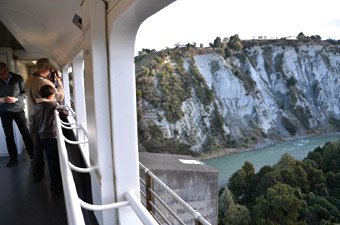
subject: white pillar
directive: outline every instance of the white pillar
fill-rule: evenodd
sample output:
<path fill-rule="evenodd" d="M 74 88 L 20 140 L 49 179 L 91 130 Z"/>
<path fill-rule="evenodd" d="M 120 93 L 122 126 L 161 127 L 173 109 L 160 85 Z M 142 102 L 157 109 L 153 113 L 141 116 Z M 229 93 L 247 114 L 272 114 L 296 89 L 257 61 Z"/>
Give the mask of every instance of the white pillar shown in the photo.
<path fill-rule="evenodd" d="M 172 2 L 168 0 L 124 0 L 115 5 L 109 5 L 108 23 L 109 55 L 110 80 L 111 102 L 112 132 L 116 195 L 118 201 L 124 200 L 124 193 L 130 190 L 134 191 L 138 197 L 140 193 L 139 180 L 139 165 L 138 150 L 137 127 L 137 119 L 135 81 L 134 48 L 137 31 L 141 23 L 147 18 Z M 119 225 L 141 224 L 141 221 L 130 215 L 135 215 L 130 207 L 125 207 L 118 210 Z"/>
<path fill-rule="evenodd" d="M 64 99 L 64 103 L 63 104 L 71 106 L 71 102 L 70 89 L 69 81 L 68 66 L 65 66 L 62 70 L 62 78 L 64 90 L 64 95 L 65 95 Z"/>
<path fill-rule="evenodd" d="M 82 52 L 76 56 L 73 60 L 72 67 L 73 74 L 74 102 L 75 112 L 77 116 L 76 119 L 77 123 L 83 125 L 86 130 L 87 130 L 86 108 L 85 97 L 84 79 L 83 56 Z M 93 166 L 91 165 L 90 165 L 89 154 L 89 150 L 87 145 L 85 145 L 81 144 L 80 146 L 82 150 L 83 155 L 85 158 L 87 163 L 89 163 L 88 166 Z M 77 140 L 82 141 L 87 139 L 87 138 L 85 134 L 82 129 L 77 129 L 75 135 L 77 136 Z"/>
<path fill-rule="evenodd" d="M 73 77 L 74 89 L 75 97 L 74 95 L 75 106 L 75 110 L 77 117 L 77 123 L 80 124 L 84 125 L 85 129 L 87 124 L 86 119 L 86 112 L 85 95 L 84 84 L 83 61 L 83 57 L 82 53 L 80 54 L 74 58 L 72 66 L 73 70 Z"/>
<path fill-rule="evenodd" d="M 107 55 L 106 30 L 105 26 L 106 22 L 105 18 L 106 12 L 104 1 L 85 0 L 82 4 L 83 41 L 84 73 L 86 107 L 86 113 L 88 114 L 87 125 L 89 136 L 90 161 L 99 165 L 99 171 L 94 172 L 92 176 L 96 178 L 96 183 L 92 185 L 93 195 L 94 204 L 106 204 L 114 202 L 115 198 L 114 194 L 113 177 L 112 152 L 110 119 L 109 82 L 108 76 Z M 104 225 L 115 224 L 115 210 L 96 211 L 96 216 L 99 224 Z"/>

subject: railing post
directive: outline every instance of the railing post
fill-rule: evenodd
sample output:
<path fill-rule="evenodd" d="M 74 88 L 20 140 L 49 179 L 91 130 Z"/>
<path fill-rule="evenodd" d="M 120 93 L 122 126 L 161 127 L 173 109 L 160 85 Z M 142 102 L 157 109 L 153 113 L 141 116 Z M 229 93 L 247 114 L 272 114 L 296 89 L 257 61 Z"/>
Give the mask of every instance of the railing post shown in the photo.
<path fill-rule="evenodd" d="M 149 190 L 152 189 L 153 189 L 153 180 L 151 176 L 146 172 L 145 175 L 145 180 L 146 186 L 145 184 L 146 190 L 146 207 L 149 212 L 154 212 L 152 205 L 149 203 L 152 202 L 153 204 L 154 200 L 154 197 L 151 191 Z"/>
<path fill-rule="evenodd" d="M 195 219 L 195 225 L 204 225 L 197 219 Z"/>

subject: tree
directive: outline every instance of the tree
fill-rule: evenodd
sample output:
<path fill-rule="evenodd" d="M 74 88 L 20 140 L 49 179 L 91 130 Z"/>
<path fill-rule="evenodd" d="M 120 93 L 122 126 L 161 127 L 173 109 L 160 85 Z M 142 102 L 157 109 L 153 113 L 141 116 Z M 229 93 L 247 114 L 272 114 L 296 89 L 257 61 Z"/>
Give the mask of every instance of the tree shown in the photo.
<path fill-rule="evenodd" d="M 250 224 L 251 220 L 251 216 L 249 211 L 247 207 L 241 205 L 235 204 L 233 205 L 231 205 L 231 206 L 227 212 L 227 213 L 223 220 L 223 225 L 246 225 Z"/>
<path fill-rule="evenodd" d="M 216 37 L 213 43 L 209 43 L 209 46 L 213 48 L 220 48 L 222 44 L 221 38 L 220 37 Z"/>
<path fill-rule="evenodd" d="M 325 183 L 325 177 L 323 171 L 318 169 L 315 166 L 314 167 L 312 162 L 316 163 L 313 161 L 304 161 L 303 166 L 304 169 L 307 174 L 307 177 L 310 188 L 310 192 L 311 191 L 315 193 L 319 193 L 319 191 L 322 191 L 323 186 L 321 185 Z"/>
<path fill-rule="evenodd" d="M 298 39 L 296 40 L 303 41 L 307 38 L 306 37 L 301 31 L 296 38 Z"/>
<path fill-rule="evenodd" d="M 224 58 L 226 59 L 231 56 L 231 52 L 229 48 L 230 47 L 225 47 L 224 50 Z"/>
<path fill-rule="evenodd" d="M 307 158 L 314 161 L 318 164 L 318 168 L 320 169 L 324 169 L 324 162 L 323 157 L 320 152 L 316 151 L 311 151 L 313 152 L 309 152 L 307 156 Z"/>
<path fill-rule="evenodd" d="M 288 154 L 284 154 L 281 158 L 279 162 L 275 165 L 275 168 L 279 171 L 281 178 L 282 183 L 288 184 L 292 187 L 297 187 L 305 193 L 309 192 L 309 186 L 308 181 L 307 174 L 302 166 L 302 163 L 296 160 L 291 156 Z"/>
<path fill-rule="evenodd" d="M 277 163 L 275 166 L 275 168 L 283 169 L 287 168 L 291 168 L 291 167 L 295 166 L 296 162 L 296 161 L 292 156 L 287 153 L 285 153 Z"/>
<path fill-rule="evenodd" d="M 306 201 L 308 205 L 309 206 L 305 209 L 304 209 L 302 214 L 305 220 L 310 224 L 320 224 L 321 221 L 324 220 L 332 222 L 337 222 L 340 218 L 339 210 L 325 198 L 320 196 L 316 196 L 315 194 L 311 193 L 306 196 Z"/>
<path fill-rule="evenodd" d="M 263 167 L 262 167 L 258 173 L 257 172 L 255 180 L 256 180 L 255 194 L 256 192 L 255 196 L 260 196 L 266 193 L 267 189 L 270 187 L 274 186 L 277 182 L 276 173 L 275 173 L 273 168 L 267 165 Z"/>
<path fill-rule="evenodd" d="M 235 204 L 229 191 L 227 187 L 225 187 L 219 199 L 218 211 L 219 225 L 246 225 L 250 224 L 250 222 L 251 218 L 250 213 L 247 207 L 236 204 Z"/>
<path fill-rule="evenodd" d="M 147 54 L 157 51 L 154 49 L 152 49 L 142 48 L 142 52 L 141 50 L 142 54 L 143 52 Z"/>
<path fill-rule="evenodd" d="M 305 224 L 299 220 L 299 213 L 302 208 L 304 204 L 303 201 L 296 196 L 297 189 L 293 188 L 288 185 L 280 183 L 268 189 L 267 193 L 259 198 L 256 199 L 256 203 L 253 209 L 253 213 L 255 224 L 273 224 L 288 225 L 295 224 L 293 225 L 301 224 Z"/>
<path fill-rule="evenodd" d="M 251 200 L 252 202 L 253 195 L 253 191 L 252 186 L 254 185 L 255 177 L 255 171 L 254 167 L 250 162 L 246 161 L 240 170 L 237 171 L 230 177 L 228 185 L 229 190 L 235 195 L 235 201 L 240 204 L 248 204 Z"/>
<path fill-rule="evenodd" d="M 216 39 L 214 41 L 214 46 L 217 48 L 221 47 L 222 42 L 220 37 L 216 37 Z"/>
<path fill-rule="evenodd" d="M 336 174 L 331 171 L 326 174 L 326 180 L 327 186 L 331 189 L 340 188 L 340 172 Z"/>
<path fill-rule="evenodd" d="M 320 41 L 322 39 L 320 35 L 313 35 L 312 34 L 311 39 L 315 41 Z"/>
<path fill-rule="evenodd" d="M 243 46 L 239 37 L 236 33 L 234 36 L 231 36 L 229 41 L 227 45 L 230 49 L 232 49 L 236 51 L 239 51 L 243 49 Z"/>
<path fill-rule="evenodd" d="M 225 187 L 220 197 L 219 196 L 218 207 L 218 216 L 219 220 L 224 220 L 222 219 L 226 216 L 227 212 L 231 205 L 235 204 L 233 200 L 230 192 L 227 187 Z"/>
<path fill-rule="evenodd" d="M 323 155 L 322 153 L 324 163 L 325 171 L 326 172 L 331 171 L 335 173 L 340 172 L 340 143 L 338 142 L 334 142 L 323 146 Z"/>

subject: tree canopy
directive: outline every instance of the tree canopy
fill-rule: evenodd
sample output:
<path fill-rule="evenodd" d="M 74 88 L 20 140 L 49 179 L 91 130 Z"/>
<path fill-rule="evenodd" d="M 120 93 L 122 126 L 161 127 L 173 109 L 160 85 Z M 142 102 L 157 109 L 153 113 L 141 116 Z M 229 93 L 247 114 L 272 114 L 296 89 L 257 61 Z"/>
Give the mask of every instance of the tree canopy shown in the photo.
<path fill-rule="evenodd" d="M 303 225 L 340 224 L 340 142 L 339 142 L 326 143 L 323 147 L 319 147 L 308 154 L 306 158 L 301 161 L 297 160 L 287 154 L 282 156 L 278 163 L 273 166 L 264 166 L 256 173 L 253 165 L 249 162 L 245 162 L 243 166 L 231 176 L 227 185 L 221 195 L 219 203 L 219 225 L 243 224 L 268 225 Z"/>

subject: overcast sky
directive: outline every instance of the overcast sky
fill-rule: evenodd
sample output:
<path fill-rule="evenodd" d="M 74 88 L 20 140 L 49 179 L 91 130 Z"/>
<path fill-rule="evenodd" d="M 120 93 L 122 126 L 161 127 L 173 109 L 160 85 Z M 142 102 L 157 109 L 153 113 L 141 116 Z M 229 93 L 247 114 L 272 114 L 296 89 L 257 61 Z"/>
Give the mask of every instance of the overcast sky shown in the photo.
<path fill-rule="evenodd" d="M 238 34 L 241 39 L 250 39 L 265 36 L 268 38 L 278 38 L 291 36 L 296 37 L 299 32 L 303 32 L 306 36 L 319 35 L 324 39 L 332 38 L 337 40 L 340 39 L 340 0 L 286 0 L 282 1 L 274 0 L 178 0 L 173 3 L 148 19 L 142 24 L 137 34 L 136 45 L 136 52 L 144 48 L 160 50 L 166 47 L 172 48 L 176 43 L 185 44 L 189 42 L 195 42 L 207 46 L 218 36 L 222 38 Z"/>

